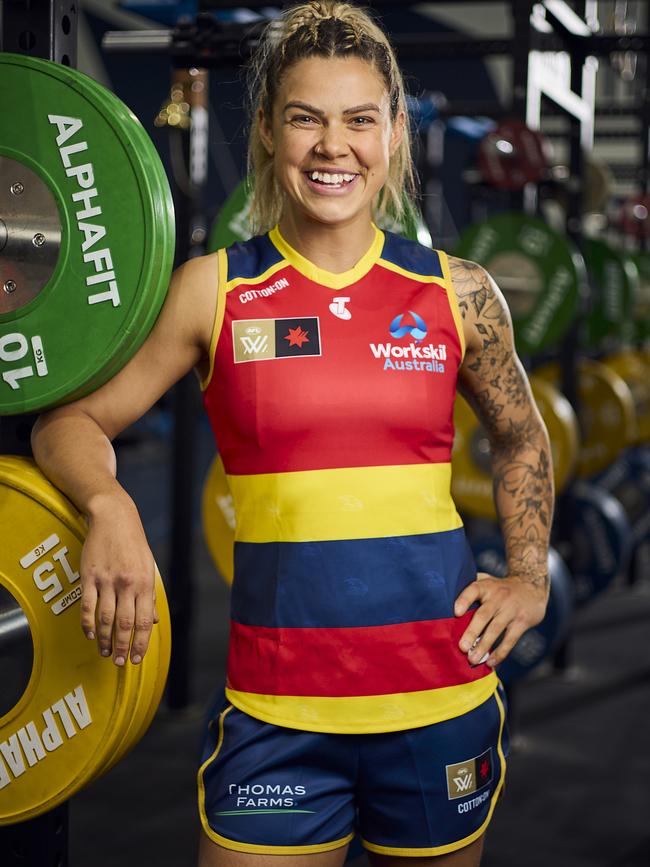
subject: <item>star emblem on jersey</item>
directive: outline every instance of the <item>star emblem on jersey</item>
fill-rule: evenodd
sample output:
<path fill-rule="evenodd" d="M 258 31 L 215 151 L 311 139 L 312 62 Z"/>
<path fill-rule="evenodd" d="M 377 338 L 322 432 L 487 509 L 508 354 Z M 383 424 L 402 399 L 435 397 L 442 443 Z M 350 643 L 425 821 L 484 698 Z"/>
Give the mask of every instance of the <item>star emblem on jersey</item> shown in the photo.
<path fill-rule="evenodd" d="M 451 800 L 471 795 L 492 781 L 492 763 L 491 748 L 483 753 L 459 763 L 446 765 L 446 770 L 448 794 L 448 799 Z"/>
<path fill-rule="evenodd" d="M 351 301 L 351 297 L 342 297 L 336 296 L 329 305 L 329 310 L 338 318 L 344 320 L 350 320 L 352 316 L 351 311 L 344 306 Z"/>
<path fill-rule="evenodd" d="M 295 346 L 302 347 L 303 343 L 309 342 L 307 332 L 303 331 L 299 326 L 293 329 L 289 329 L 289 333 L 283 338 L 289 341 L 289 346 Z"/>
<path fill-rule="evenodd" d="M 291 357 L 321 356 L 319 317 L 300 317 L 295 318 L 260 319 L 252 320 L 232 320 L 232 331 L 233 354 L 235 363 L 268 360 Z"/>

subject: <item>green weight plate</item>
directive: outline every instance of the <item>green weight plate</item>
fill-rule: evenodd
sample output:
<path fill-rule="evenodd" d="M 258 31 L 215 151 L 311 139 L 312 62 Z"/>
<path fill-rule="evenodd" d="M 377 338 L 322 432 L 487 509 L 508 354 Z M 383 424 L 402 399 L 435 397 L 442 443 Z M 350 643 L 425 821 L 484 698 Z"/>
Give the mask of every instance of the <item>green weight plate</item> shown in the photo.
<path fill-rule="evenodd" d="M 598 348 L 606 338 L 627 339 L 634 336 L 629 330 L 633 327 L 632 318 L 633 304 L 638 294 L 639 278 L 637 267 L 628 255 L 614 249 L 602 240 L 592 239 L 584 239 L 583 251 L 590 284 L 590 308 L 585 320 L 585 343 L 589 348 Z"/>
<path fill-rule="evenodd" d="M 517 346 L 521 353 L 534 354 L 555 344 L 565 335 L 578 311 L 580 295 L 585 276 L 584 264 L 580 255 L 567 239 L 551 229 L 540 219 L 513 212 L 496 214 L 481 223 L 470 226 L 461 236 L 454 252 L 460 257 L 477 262 L 487 269 L 504 292 L 512 314 Z"/>
<path fill-rule="evenodd" d="M 174 217 L 168 182 L 154 146 L 133 114 L 119 99 L 86 76 L 61 65 L 17 55 L 0 54 L 0 72 L 5 110 L 12 119 L 0 136 L 0 208 L 6 228 L 6 241 L 0 266 L 0 414 L 27 412 L 62 403 L 90 392 L 113 376 L 137 350 L 153 325 L 165 297 L 173 259 Z"/>
<path fill-rule="evenodd" d="M 244 180 L 235 189 L 227 199 L 214 222 L 210 231 L 207 246 L 207 252 L 213 252 L 236 243 L 248 240 L 252 235 L 248 220 L 252 196 L 252 187 L 248 180 Z M 378 221 L 381 228 L 431 247 L 432 241 L 430 234 L 418 209 L 405 200 L 404 216 L 399 220 L 388 216 L 383 221 Z"/>
<path fill-rule="evenodd" d="M 633 309 L 634 340 L 645 342 L 650 338 L 650 254 L 646 252 L 641 252 L 630 255 L 637 269 L 639 278 Z"/>
<path fill-rule="evenodd" d="M 228 247 L 237 242 L 247 241 L 252 235 L 248 220 L 252 196 L 248 181 L 241 181 L 226 200 L 211 228 L 207 244 L 207 253 L 216 252 L 218 249 Z"/>

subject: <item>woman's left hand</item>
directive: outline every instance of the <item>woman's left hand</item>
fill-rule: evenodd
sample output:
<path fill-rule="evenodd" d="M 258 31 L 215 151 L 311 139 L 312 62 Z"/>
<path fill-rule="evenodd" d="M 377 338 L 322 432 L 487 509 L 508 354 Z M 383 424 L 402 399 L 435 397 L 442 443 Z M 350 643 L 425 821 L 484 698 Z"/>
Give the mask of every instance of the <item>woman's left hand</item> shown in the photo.
<path fill-rule="evenodd" d="M 460 649 L 467 654 L 470 665 L 485 663 L 493 667 L 503 662 L 523 633 L 543 619 L 548 598 L 548 581 L 513 575 L 503 578 L 497 578 L 485 573 L 477 573 L 477 580 L 465 587 L 456 600 L 454 612 L 457 617 L 463 616 L 474 602 L 480 603 L 459 642 Z M 504 636 L 497 648 L 492 650 L 500 636 Z"/>

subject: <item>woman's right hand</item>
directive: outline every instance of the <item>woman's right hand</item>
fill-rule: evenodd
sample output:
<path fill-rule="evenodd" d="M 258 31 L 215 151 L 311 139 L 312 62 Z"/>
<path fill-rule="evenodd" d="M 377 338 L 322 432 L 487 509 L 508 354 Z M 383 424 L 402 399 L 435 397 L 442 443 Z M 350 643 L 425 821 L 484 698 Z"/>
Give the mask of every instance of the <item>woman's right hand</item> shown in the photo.
<path fill-rule="evenodd" d="M 148 545 L 139 515 L 133 501 L 125 493 L 123 497 L 108 496 L 95 503 L 88 519 L 89 527 L 81 558 L 81 625 L 88 639 L 97 638 L 99 650 L 102 656 L 112 656 L 115 665 L 124 665 L 130 653 L 131 663 L 140 664 L 147 649 L 153 626 L 157 621 L 155 606 L 155 565 L 153 555 Z"/>

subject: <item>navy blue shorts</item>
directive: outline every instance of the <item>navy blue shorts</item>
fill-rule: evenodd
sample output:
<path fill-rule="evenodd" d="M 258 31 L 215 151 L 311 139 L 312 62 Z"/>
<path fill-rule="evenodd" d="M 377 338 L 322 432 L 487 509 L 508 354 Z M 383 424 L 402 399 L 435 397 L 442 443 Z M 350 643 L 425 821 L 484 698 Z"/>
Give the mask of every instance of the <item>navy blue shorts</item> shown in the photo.
<path fill-rule="evenodd" d="M 459 717 L 420 728 L 380 734 L 336 734 L 301 731 L 273 725 L 248 716 L 221 697 L 211 713 L 198 775 L 200 816 L 207 836 L 223 847 L 244 852 L 264 854 L 301 854 L 323 852 L 346 845 L 357 832 L 365 848 L 378 853 L 406 856 L 439 855 L 463 848 L 484 833 L 503 785 L 508 747 L 503 695 L 500 690 L 479 707 Z"/>

